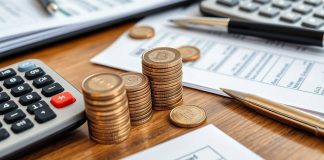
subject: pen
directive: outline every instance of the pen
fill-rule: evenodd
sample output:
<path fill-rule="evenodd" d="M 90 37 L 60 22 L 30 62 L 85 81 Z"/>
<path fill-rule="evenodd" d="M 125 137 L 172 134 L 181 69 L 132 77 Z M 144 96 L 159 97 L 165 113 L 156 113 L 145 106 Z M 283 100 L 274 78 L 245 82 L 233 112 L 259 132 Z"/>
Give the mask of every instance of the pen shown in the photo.
<path fill-rule="evenodd" d="M 317 46 L 324 47 L 324 32 L 320 31 L 294 27 L 290 27 L 281 25 L 262 23 L 251 22 L 241 21 L 232 20 L 228 18 L 219 18 L 197 17 L 192 18 L 174 19 L 169 20 L 179 26 L 192 28 L 206 28 L 230 33 L 234 33 L 252 36 L 275 40 L 278 40 L 287 42 L 300 44 L 307 45 L 312 45 Z"/>
<path fill-rule="evenodd" d="M 51 14 L 54 14 L 59 8 L 59 7 L 56 2 L 55 0 L 40 0 L 40 1 L 44 7 L 47 11 L 48 12 Z"/>
<path fill-rule="evenodd" d="M 255 95 L 250 94 L 232 90 L 228 89 L 222 89 L 224 92 L 233 98 L 243 103 L 249 107 L 262 114 L 279 121 L 298 128 L 303 129 L 312 133 L 318 136 L 324 136 L 324 119 L 320 117 L 311 114 L 289 106 L 272 101 Z"/>

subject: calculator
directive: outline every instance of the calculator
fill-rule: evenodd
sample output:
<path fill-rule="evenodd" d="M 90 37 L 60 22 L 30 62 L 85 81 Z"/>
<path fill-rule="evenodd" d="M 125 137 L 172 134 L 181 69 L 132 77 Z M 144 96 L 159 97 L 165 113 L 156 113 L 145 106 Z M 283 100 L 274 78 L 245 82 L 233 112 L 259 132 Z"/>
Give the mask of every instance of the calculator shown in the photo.
<path fill-rule="evenodd" d="M 31 148 L 43 143 L 51 138 L 56 138 L 66 132 L 74 129 L 82 125 L 85 121 L 83 96 L 80 92 L 44 63 L 38 60 L 32 59 L 8 66 L 4 68 L 0 69 L 0 159 L 4 159 L 11 158 L 21 153 L 25 152 Z"/>
<path fill-rule="evenodd" d="M 210 16 L 216 16 L 233 18 L 234 19 L 251 21 L 291 26 L 311 29 L 316 30 L 324 30 L 324 15 L 323 0 L 205 0 L 200 3 L 200 9 L 203 14 Z"/>

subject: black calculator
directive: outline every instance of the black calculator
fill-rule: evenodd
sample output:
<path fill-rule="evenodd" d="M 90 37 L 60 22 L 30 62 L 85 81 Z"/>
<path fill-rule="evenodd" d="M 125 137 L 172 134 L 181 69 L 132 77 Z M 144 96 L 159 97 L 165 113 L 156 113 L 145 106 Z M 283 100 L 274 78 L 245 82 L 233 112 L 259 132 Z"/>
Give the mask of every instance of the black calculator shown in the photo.
<path fill-rule="evenodd" d="M 57 137 L 66 132 L 74 129 L 80 126 L 85 122 L 83 95 L 75 88 L 54 71 L 41 61 L 32 59 L 8 66 L 4 68 L 0 69 L 0 159 L 7 159 L 17 155 L 51 138 Z"/>
<path fill-rule="evenodd" d="M 203 13 L 210 16 L 216 16 L 227 17 L 235 19 L 274 24 L 304 28 L 322 31 L 324 30 L 324 4 L 323 0 L 205 0 L 200 3 L 200 8 Z"/>

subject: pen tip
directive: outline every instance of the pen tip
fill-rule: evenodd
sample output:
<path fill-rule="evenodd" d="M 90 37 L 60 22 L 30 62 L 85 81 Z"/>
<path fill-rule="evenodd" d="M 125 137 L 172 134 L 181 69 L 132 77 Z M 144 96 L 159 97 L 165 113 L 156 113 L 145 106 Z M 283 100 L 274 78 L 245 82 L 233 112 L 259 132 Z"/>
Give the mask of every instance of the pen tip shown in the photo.
<path fill-rule="evenodd" d="M 246 95 L 245 93 L 233 90 L 232 89 L 220 88 L 222 91 L 231 97 L 236 98 L 244 99 Z"/>
<path fill-rule="evenodd" d="M 172 19 L 169 19 L 169 23 L 170 22 L 174 23 L 176 21 Z"/>

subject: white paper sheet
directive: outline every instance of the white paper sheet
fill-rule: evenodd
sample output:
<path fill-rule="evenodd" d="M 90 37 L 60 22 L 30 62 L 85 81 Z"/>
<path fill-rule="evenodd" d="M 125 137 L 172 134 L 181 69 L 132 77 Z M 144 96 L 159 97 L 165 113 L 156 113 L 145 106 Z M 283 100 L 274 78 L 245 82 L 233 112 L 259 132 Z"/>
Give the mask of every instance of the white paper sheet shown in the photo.
<path fill-rule="evenodd" d="M 133 14 L 137 12 L 142 11 L 158 6 L 162 6 L 173 3 L 173 0 L 57 0 L 57 2 L 60 7 L 60 11 L 53 15 L 48 14 L 38 0 L 0 0 L 0 41 L 6 40 L 29 33 L 33 33 L 41 31 L 74 24 L 78 24 L 82 25 L 82 23 L 89 22 L 96 23 L 94 22 L 103 19 L 107 20 L 118 17 Z"/>
<path fill-rule="evenodd" d="M 184 45 L 192 45 L 201 49 L 201 58 L 196 62 L 184 64 L 183 68 L 184 76 L 183 81 L 186 86 L 213 93 L 224 95 L 225 94 L 218 89 L 222 87 L 255 94 L 289 105 L 317 112 L 324 113 L 324 49 L 312 47 L 299 46 L 281 42 L 267 40 L 239 35 L 230 35 L 223 33 L 188 30 L 176 27 L 169 23 L 167 19 L 179 17 L 193 16 L 199 16 L 198 6 L 191 6 L 191 7 L 176 10 L 144 19 L 137 25 L 148 25 L 154 27 L 156 31 L 156 36 L 148 40 L 135 40 L 128 37 L 127 33 L 121 36 L 114 44 L 92 59 L 91 62 L 129 71 L 141 72 L 141 54 L 145 51 L 152 48 L 160 46 L 178 47 Z"/>
<path fill-rule="evenodd" d="M 124 158 L 124 160 L 258 160 L 262 158 L 248 149 L 243 146 L 217 128 L 213 125 L 208 125 L 184 135 L 171 140 L 135 154 L 128 157 Z"/>

